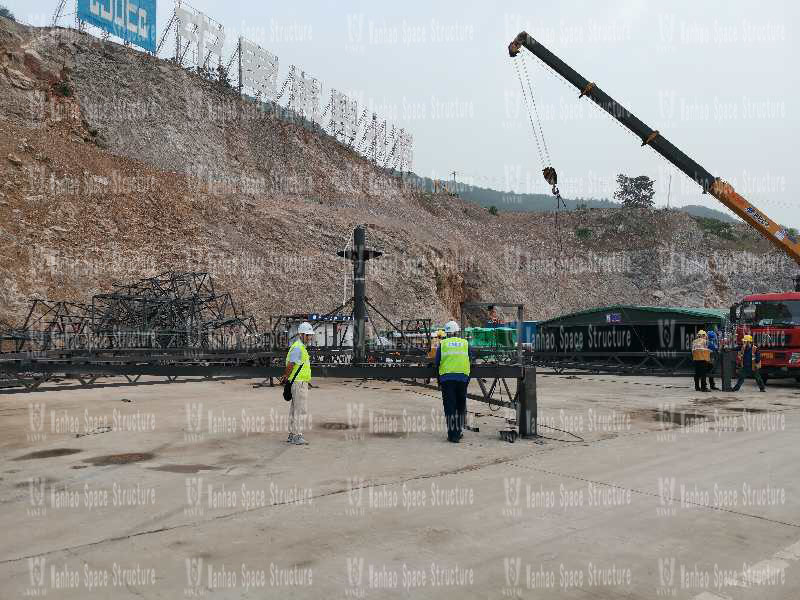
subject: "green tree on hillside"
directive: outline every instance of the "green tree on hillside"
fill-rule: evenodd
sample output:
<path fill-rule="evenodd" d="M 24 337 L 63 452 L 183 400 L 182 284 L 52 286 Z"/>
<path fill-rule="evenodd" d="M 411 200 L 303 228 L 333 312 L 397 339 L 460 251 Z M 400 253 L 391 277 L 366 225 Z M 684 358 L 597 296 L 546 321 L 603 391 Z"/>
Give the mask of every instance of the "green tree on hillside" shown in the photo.
<path fill-rule="evenodd" d="M 655 194 L 654 186 L 655 182 L 647 176 L 629 177 L 623 174 L 618 174 L 617 178 L 618 190 L 614 192 L 614 198 L 622 203 L 624 207 L 635 208 L 652 208 L 654 204 L 653 198 Z"/>
<path fill-rule="evenodd" d="M 0 17 L 4 17 L 10 20 L 15 21 L 15 17 L 14 16 L 9 9 L 4 6 L 0 5 Z"/>

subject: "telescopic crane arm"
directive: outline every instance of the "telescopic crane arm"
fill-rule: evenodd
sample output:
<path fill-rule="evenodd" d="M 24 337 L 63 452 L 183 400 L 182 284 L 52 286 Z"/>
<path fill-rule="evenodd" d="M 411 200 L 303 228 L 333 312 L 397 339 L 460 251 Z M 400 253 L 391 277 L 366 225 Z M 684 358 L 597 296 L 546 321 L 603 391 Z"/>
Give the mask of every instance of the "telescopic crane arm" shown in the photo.
<path fill-rule="evenodd" d="M 642 140 L 642 146 L 648 145 L 701 186 L 704 192 L 709 192 L 724 205 L 744 220 L 776 246 L 785 252 L 800 265 L 800 243 L 789 235 L 784 228 L 773 221 L 736 192 L 730 184 L 714 176 L 662 136 L 658 130 L 653 130 L 602 90 L 594 83 L 587 80 L 527 33 L 522 31 L 509 45 L 509 55 L 514 58 L 523 46 L 576 88 L 580 93 L 579 99 L 586 96 Z"/>

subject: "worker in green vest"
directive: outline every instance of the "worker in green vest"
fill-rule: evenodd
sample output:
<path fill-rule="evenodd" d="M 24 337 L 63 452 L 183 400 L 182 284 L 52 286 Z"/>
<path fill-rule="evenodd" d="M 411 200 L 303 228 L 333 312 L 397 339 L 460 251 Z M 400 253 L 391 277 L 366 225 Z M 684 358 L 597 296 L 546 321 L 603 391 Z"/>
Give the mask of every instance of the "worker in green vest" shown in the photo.
<path fill-rule="evenodd" d="M 445 339 L 441 341 L 435 359 L 434 364 L 438 371 L 438 379 L 442 394 L 444 412 L 448 433 L 448 441 L 452 443 L 458 443 L 463 436 L 462 430 L 465 424 L 467 391 L 470 377 L 470 354 L 468 340 L 456 336 L 460 331 L 460 327 L 456 321 L 449 321 L 445 326 Z"/>
<path fill-rule="evenodd" d="M 307 405 L 309 384 L 311 380 L 310 356 L 305 346 L 312 341 L 314 333 L 313 326 L 307 322 L 303 322 L 298 328 L 298 339 L 290 347 L 286 359 L 286 367 L 281 380 L 282 385 L 290 381 L 292 396 L 289 407 L 288 434 L 287 442 L 297 445 L 307 445 L 303 433 L 307 418 Z"/>

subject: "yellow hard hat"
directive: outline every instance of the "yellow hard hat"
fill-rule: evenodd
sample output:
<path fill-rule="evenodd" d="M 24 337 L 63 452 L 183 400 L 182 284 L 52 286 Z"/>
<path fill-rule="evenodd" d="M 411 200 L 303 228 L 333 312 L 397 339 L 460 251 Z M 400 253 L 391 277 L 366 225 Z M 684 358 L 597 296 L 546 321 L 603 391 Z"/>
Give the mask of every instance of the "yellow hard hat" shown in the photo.
<path fill-rule="evenodd" d="M 746 342 L 753 342 L 753 336 L 751 335 L 746 335 L 743 337 L 743 341 Z"/>
<path fill-rule="evenodd" d="M 702 330 L 701 330 L 696 334 L 700 337 L 707 337 L 707 335 L 706 331 Z"/>
<path fill-rule="evenodd" d="M 435 335 L 438 337 L 445 337 L 445 332 L 441 329 L 437 331 Z"/>

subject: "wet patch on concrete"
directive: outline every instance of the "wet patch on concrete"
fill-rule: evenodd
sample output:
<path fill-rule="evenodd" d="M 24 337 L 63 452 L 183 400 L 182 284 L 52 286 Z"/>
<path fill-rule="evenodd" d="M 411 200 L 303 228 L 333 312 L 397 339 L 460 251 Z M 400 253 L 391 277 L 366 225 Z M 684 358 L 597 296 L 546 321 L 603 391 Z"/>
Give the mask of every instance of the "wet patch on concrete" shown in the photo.
<path fill-rule="evenodd" d="M 374 432 L 370 434 L 371 437 L 392 438 L 400 438 L 408 436 L 405 432 L 397 431 L 388 431 L 386 432 Z"/>
<path fill-rule="evenodd" d="M 733 412 L 744 413 L 764 413 L 768 412 L 768 409 L 759 408 L 737 407 L 729 407 L 726 409 Z"/>
<path fill-rule="evenodd" d="M 709 416 L 690 410 L 681 410 L 645 409 L 625 413 L 633 420 L 647 420 L 654 421 L 663 425 L 670 424 L 679 427 L 689 426 L 699 421 L 707 420 Z"/>
<path fill-rule="evenodd" d="M 57 479 L 46 477 L 48 478 L 42 478 L 32 479 L 20 482 L 14 485 L 14 489 L 28 489 L 32 485 L 40 485 L 43 483 L 46 485 L 53 485 L 59 482 Z"/>
<path fill-rule="evenodd" d="M 189 465 L 169 464 L 150 468 L 149 470 L 166 472 L 195 474 L 200 471 L 219 470 L 219 467 L 210 466 L 210 465 L 197 464 Z"/>
<path fill-rule="evenodd" d="M 95 466 L 120 465 L 147 461 L 154 458 L 154 454 L 150 453 L 123 453 L 125 454 L 104 455 L 83 460 Z"/>
<path fill-rule="evenodd" d="M 353 426 L 346 423 L 340 422 L 327 422 L 322 424 L 319 426 L 323 429 L 337 431 L 353 429 Z"/>
<path fill-rule="evenodd" d="M 70 467 L 70 468 L 74 470 L 84 469 L 88 467 L 88 465 L 74 465 Z"/>
<path fill-rule="evenodd" d="M 671 423 L 678 426 L 688 426 L 698 421 L 702 421 L 707 419 L 706 415 L 698 413 L 676 410 L 654 410 L 653 420 L 663 423 Z"/>
<path fill-rule="evenodd" d="M 55 448 L 57 449 L 43 450 L 34 452 L 12 459 L 16 461 L 35 459 L 42 459 L 46 458 L 66 456 L 82 452 L 82 450 L 70 448 Z"/>
<path fill-rule="evenodd" d="M 727 404 L 733 402 L 737 402 L 739 399 L 730 397 L 729 398 L 712 396 L 711 397 L 698 399 L 694 400 L 693 402 L 698 405 L 720 405 Z"/>

